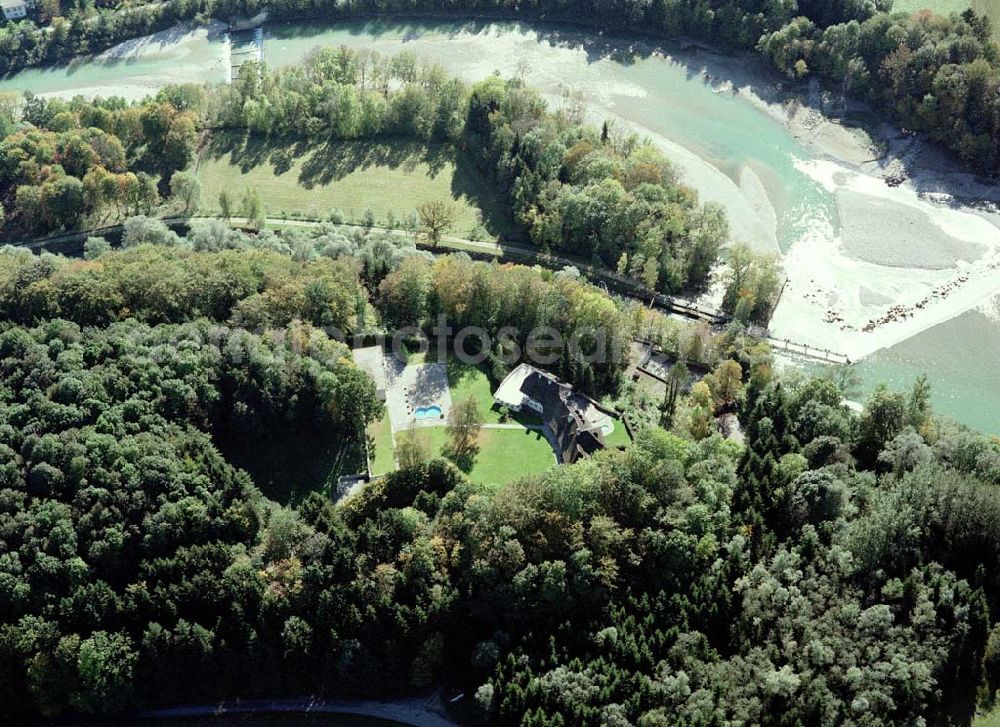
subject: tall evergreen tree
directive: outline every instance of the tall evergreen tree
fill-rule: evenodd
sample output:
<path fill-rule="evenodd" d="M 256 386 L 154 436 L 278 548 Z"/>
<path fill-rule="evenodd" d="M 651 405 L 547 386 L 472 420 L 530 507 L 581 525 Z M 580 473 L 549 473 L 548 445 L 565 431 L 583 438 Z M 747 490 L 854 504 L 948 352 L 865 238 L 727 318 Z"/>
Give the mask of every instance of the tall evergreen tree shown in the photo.
<path fill-rule="evenodd" d="M 766 551 L 773 540 L 772 534 L 776 520 L 775 505 L 781 498 L 778 465 L 783 455 L 798 451 L 798 443 L 792 433 L 792 424 L 784 391 L 779 383 L 767 386 L 757 397 L 745 431 L 746 448 L 738 470 L 739 483 L 735 492 L 733 502 L 734 517 L 749 533 L 755 554 Z"/>

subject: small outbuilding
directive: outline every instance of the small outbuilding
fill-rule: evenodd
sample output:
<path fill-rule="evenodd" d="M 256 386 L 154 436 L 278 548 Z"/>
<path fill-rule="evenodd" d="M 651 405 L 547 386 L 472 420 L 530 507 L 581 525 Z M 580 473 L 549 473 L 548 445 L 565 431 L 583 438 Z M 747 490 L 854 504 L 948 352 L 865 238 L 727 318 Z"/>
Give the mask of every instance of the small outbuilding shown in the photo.
<path fill-rule="evenodd" d="M 36 0 L 0 0 L 0 9 L 2 9 L 4 18 L 11 21 L 22 19 L 26 17 L 29 10 L 36 8 Z"/>

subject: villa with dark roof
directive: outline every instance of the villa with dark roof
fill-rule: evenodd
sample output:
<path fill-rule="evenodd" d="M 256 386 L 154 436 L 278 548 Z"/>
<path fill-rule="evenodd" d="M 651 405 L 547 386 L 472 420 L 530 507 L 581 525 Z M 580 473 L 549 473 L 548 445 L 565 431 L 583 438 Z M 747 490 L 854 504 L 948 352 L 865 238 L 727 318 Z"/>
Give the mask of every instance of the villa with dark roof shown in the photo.
<path fill-rule="evenodd" d="M 520 364 L 504 380 L 494 394 L 494 399 L 498 404 L 516 412 L 529 412 L 539 415 L 542 419 L 560 464 L 569 464 L 605 448 L 604 430 L 609 426 L 610 418 L 592 399 L 574 391 L 570 385 L 562 382 L 555 376 L 527 364 Z"/>

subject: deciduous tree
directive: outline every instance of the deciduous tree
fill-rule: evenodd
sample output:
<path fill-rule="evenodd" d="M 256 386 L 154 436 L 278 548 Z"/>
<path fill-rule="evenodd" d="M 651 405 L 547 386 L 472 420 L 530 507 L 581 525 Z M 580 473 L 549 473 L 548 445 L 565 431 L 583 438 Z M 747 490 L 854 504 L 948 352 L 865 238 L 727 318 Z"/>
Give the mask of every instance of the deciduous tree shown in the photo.
<path fill-rule="evenodd" d="M 432 248 L 437 248 L 443 236 L 454 224 L 455 216 L 454 206 L 449 202 L 438 200 L 433 200 L 418 206 L 418 213 L 423 234 Z"/>

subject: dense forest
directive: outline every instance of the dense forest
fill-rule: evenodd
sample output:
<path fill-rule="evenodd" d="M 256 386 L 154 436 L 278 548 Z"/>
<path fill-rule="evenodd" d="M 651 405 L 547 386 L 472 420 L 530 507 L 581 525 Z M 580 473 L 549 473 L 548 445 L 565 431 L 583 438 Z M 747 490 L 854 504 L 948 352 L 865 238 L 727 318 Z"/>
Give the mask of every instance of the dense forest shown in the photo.
<path fill-rule="evenodd" d="M 813 73 L 837 88 L 869 100 L 877 108 L 883 109 L 904 128 L 924 132 L 928 137 L 954 152 L 966 166 L 984 175 L 995 176 L 1000 166 L 1000 50 L 991 37 L 990 19 L 968 11 L 962 15 L 936 16 L 926 12 L 913 15 L 877 15 L 865 20 L 827 26 L 802 17 L 761 39 L 759 48 L 769 56 L 778 68 L 799 78 Z"/>
<path fill-rule="evenodd" d="M 906 393 L 877 390 L 859 416 L 842 404 L 850 379 L 774 373 L 767 350 L 732 331 L 695 337 L 644 308 L 617 302 L 573 275 L 445 256 L 435 260 L 382 232 L 234 233 L 221 220 L 204 221 L 183 238 L 154 221 L 139 219 L 120 252 L 92 239 L 82 261 L 9 249 L 0 254 L 0 432 L 0 718 L 111 713 L 142 706 L 209 701 L 228 696 L 389 693 L 447 685 L 465 692 L 462 719 L 498 724 L 806 724 L 967 723 L 976 704 L 991 704 L 1000 678 L 996 622 L 1000 616 L 1000 442 L 933 416 L 924 379 Z M 680 394 L 677 417 L 653 417 L 637 429 L 635 444 L 498 489 L 473 485 L 447 460 L 424 461 L 386 477 L 339 506 L 317 492 L 289 507 L 269 501 L 221 453 L 234 438 L 245 446 L 282 428 L 352 439 L 381 411 L 372 384 L 326 331 L 371 333 L 427 323 L 438 311 L 484 327 L 550 325 L 562 331 L 594 322 L 654 337 L 679 354 L 712 361 L 714 371 Z M 738 413 L 746 443 L 724 439 L 711 424 L 713 410 Z M 628 390 L 621 364 L 603 369 L 592 385 Z M 691 416 L 707 410 L 707 427 Z"/>
<path fill-rule="evenodd" d="M 763 316 L 780 281 L 774 262 L 733 247 L 723 271 L 724 305 L 736 318 L 722 330 L 680 322 L 599 289 L 572 267 L 557 271 L 419 251 L 413 236 L 371 226 L 234 230 L 226 217 L 261 215 L 261 200 L 248 191 L 245 208 L 173 229 L 155 215 L 197 208 L 199 191 L 190 167 L 205 133 L 327 141 L 391 138 L 446 144 L 471 155 L 533 244 L 624 273 L 666 293 L 704 282 L 729 232 L 721 210 L 699 202 L 656 148 L 612 125 L 589 127 L 571 102 L 552 109 L 518 81 L 495 77 L 468 86 L 413 58 L 331 49 L 315 52 L 302 66 L 242 75 L 229 87 L 171 87 L 143 103 L 0 96 L 0 227 L 8 238 L 122 221 L 120 250 L 95 235 L 76 259 L 10 247 L 0 250 L 0 722 L 116 715 L 142 708 L 288 695 L 396 695 L 443 687 L 461 694 L 454 717 L 474 725 L 797 725 L 968 724 L 976 710 L 995 706 L 1000 677 L 1000 441 L 935 415 L 925 377 L 901 393 L 880 386 L 858 412 L 851 372 L 778 370 L 766 345 L 748 335 L 742 323 Z M 441 315 L 453 329 L 474 325 L 493 337 L 483 365 L 495 383 L 523 359 L 532 330 L 554 330 L 549 370 L 620 412 L 634 434 L 632 444 L 498 488 L 476 484 L 448 460 L 426 454 L 336 504 L 322 491 L 279 504 L 228 456 L 291 435 L 359 447 L 384 410 L 372 381 L 351 360 L 351 344 L 432 330 Z M 818 76 L 872 100 L 909 128 L 925 130 L 984 173 L 998 169 L 1000 63 L 986 23 L 975 16 L 888 15 L 889 2 L 724 1 L 562 2 L 530 6 L 276 2 L 268 6 L 278 18 L 400 11 L 537 13 L 763 51 L 783 72 Z M 257 4 L 173 0 L 125 9 L 79 9 L 47 31 L 26 22 L 0 26 L 0 69 L 52 61 L 195 16 L 257 12 Z M 631 342 L 650 339 L 675 360 L 661 398 L 631 380 Z M 587 356 L 566 343 L 583 335 Z"/>
<path fill-rule="evenodd" d="M 329 17 L 338 18 L 397 13 L 427 13 L 445 15 L 491 14 L 508 17 L 561 19 L 605 29 L 633 30 L 659 37 L 689 36 L 741 50 L 759 49 L 781 70 L 800 78 L 814 73 L 834 88 L 868 99 L 906 129 L 922 131 L 957 154 L 969 168 L 992 177 L 1000 166 L 1000 108 L 996 99 L 1000 81 L 1000 53 L 992 40 L 989 20 L 970 11 L 946 17 L 924 12 L 891 14 L 892 0 L 614 0 L 544 0 L 526 5 L 499 0 L 470 3 L 316 0 L 279 0 L 265 3 L 273 18 Z M 266 5 L 258 0 L 171 0 L 118 10 L 90 8 L 71 12 L 68 19 L 58 18 L 50 32 L 27 21 L 0 27 L 0 74 L 101 49 L 128 38 L 169 26 L 181 20 L 213 16 L 226 19 L 235 14 L 253 15 Z"/>

